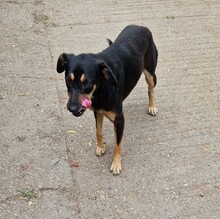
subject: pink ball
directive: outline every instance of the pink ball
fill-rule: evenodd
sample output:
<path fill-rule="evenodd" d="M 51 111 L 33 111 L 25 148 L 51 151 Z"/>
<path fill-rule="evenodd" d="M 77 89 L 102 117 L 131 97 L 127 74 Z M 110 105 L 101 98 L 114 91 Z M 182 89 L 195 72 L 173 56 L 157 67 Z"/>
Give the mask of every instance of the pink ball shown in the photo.
<path fill-rule="evenodd" d="M 92 101 L 91 100 L 87 98 L 83 98 L 81 103 L 83 107 L 87 109 L 88 108 L 90 108 L 92 104 Z"/>

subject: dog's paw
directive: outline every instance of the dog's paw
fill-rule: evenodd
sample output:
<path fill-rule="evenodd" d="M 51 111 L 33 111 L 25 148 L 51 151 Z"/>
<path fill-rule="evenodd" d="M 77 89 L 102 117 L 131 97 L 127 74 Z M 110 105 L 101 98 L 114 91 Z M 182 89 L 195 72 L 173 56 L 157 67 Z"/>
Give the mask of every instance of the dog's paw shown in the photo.
<path fill-rule="evenodd" d="M 119 175 L 121 172 L 121 162 L 119 161 L 113 161 L 111 166 L 110 171 L 111 173 L 112 171 L 113 175 Z"/>
<path fill-rule="evenodd" d="M 157 108 L 155 107 L 149 107 L 148 112 L 149 115 L 156 116 L 157 112 Z"/>
<path fill-rule="evenodd" d="M 96 156 L 100 157 L 101 156 L 105 154 L 105 146 L 101 147 L 97 146 L 96 151 Z"/>

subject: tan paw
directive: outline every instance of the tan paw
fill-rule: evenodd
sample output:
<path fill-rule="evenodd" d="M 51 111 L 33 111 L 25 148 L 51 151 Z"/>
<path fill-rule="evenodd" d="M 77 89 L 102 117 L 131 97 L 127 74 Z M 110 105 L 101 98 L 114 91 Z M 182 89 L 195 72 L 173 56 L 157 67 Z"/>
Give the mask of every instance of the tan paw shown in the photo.
<path fill-rule="evenodd" d="M 104 146 L 102 147 L 97 146 L 96 151 L 96 156 L 100 157 L 101 156 L 105 154 L 105 147 Z"/>
<path fill-rule="evenodd" d="M 149 107 L 148 111 L 148 115 L 149 114 L 153 116 L 156 116 L 157 112 L 157 108 L 155 107 Z"/>
<path fill-rule="evenodd" d="M 111 166 L 110 171 L 111 173 L 112 171 L 113 175 L 119 175 L 121 171 L 121 162 L 119 161 L 113 161 Z"/>

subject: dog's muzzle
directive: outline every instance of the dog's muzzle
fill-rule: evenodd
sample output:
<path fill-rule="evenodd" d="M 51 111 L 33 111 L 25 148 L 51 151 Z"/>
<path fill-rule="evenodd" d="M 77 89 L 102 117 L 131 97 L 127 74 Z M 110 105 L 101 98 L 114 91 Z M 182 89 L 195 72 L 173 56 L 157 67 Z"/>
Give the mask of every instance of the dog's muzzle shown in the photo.
<path fill-rule="evenodd" d="M 81 116 L 84 112 L 84 110 L 83 110 L 76 112 L 72 112 L 73 115 L 77 117 Z"/>
<path fill-rule="evenodd" d="M 83 107 L 79 107 L 81 108 L 71 106 L 68 104 L 67 103 L 67 108 L 74 116 L 78 117 L 82 115 L 84 113 L 85 109 Z"/>

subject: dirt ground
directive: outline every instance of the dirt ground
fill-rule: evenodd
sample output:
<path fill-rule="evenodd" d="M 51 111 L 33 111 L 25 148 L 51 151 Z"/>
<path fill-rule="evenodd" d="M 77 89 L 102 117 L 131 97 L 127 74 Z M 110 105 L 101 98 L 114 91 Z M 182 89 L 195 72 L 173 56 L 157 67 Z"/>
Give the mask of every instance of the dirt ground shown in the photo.
<path fill-rule="evenodd" d="M 158 0 L 154 1 L 134 0 L 121 1 L 49 0 L 0 0 L 0 106 L 1 112 L 0 129 L 0 219 L 24 218 L 33 219 L 105 219 L 200 218 L 219 219 L 220 211 L 220 40 L 220 0 L 196 0 L 184 1 Z M 109 172 L 112 159 L 114 136 L 112 124 L 105 119 L 104 134 L 107 150 L 105 156 L 99 158 L 95 156 L 96 139 L 95 134 L 95 123 L 92 112 L 87 110 L 81 118 L 73 117 L 66 109 L 67 98 L 64 75 L 56 73 L 56 64 L 58 56 L 64 52 L 77 54 L 85 52 L 98 52 L 107 47 L 106 37 L 114 40 L 122 29 L 129 24 L 137 24 L 147 26 L 152 32 L 159 51 L 159 58 L 157 70 L 158 82 L 155 92 L 158 111 L 157 117 L 152 117 L 147 114 L 147 87 L 143 76 L 131 94 L 124 102 L 125 126 L 123 145 L 122 174 L 116 177 Z"/>

